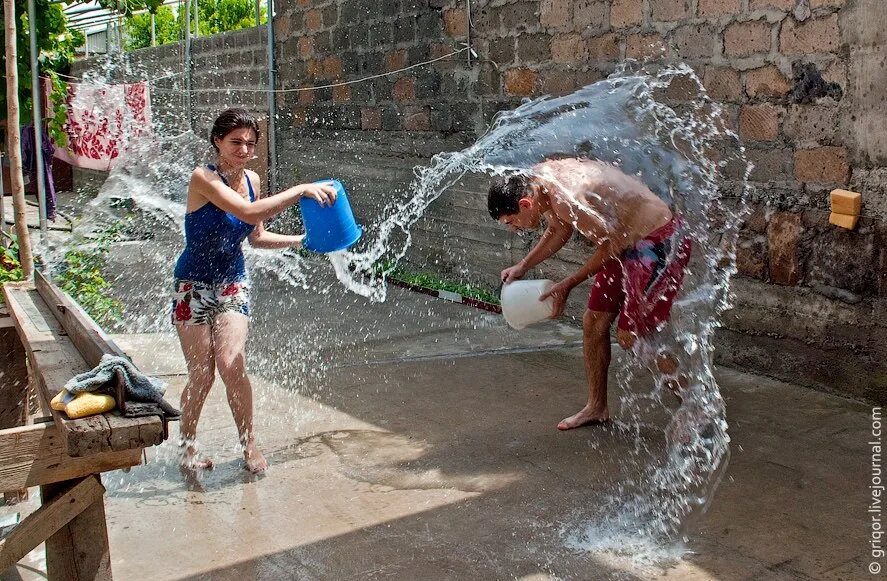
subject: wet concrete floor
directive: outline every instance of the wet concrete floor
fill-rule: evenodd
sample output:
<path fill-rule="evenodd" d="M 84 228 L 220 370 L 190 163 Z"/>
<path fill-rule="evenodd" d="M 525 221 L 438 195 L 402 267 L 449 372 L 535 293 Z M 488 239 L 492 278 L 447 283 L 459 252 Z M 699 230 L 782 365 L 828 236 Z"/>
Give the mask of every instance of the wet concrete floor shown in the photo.
<path fill-rule="evenodd" d="M 671 579 L 848 579 L 868 577 L 871 410 L 867 405 L 728 369 L 716 373 L 726 401 L 732 441 L 730 463 L 706 513 L 693 515 L 685 537 L 663 552 L 684 557 L 641 563 L 635 550 L 622 555 L 584 551 L 570 540 L 590 524 L 602 525 L 599 509 L 620 482 L 636 473 L 637 464 L 622 461 L 637 444 L 619 425 L 558 432 L 555 423 L 582 405 L 585 386 L 578 329 L 551 323 L 519 334 L 504 327 L 501 317 L 394 288 L 387 304 L 375 305 L 355 297 L 308 291 L 296 302 L 289 287 L 269 283 L 257 292 L 251 349 L 258 435 L 272 467 L 258 479 L 244 472 L 221 381 L 209 398 L 201 420 L 200 443 L 218 464 L 197 483 L 186 484 L 176 467 L 174 442 L 149 450 L 146 466 L 104 476 L 113 570 L 118 579 Z M 178 343 L 167 331 L 131 333 L 115 337 L 145 371 L 167 378 L 170 398 L 176 401 L 186 379 Z M 667 408 L 646 418 L 639 436 L 654 455 L 662 449 Z M 38 550 L 21 561 L 16 573 L 27 579 L 40 578 L 45 567 Z M 611 390 L 612 415 L 620 418 L 619 391 Z M 630 389 L 649 390 L 649 381 L 642 376 Z M 152 318 L 150 295 L 141 307 Z M 321 320 L 311 313 L 335 313 Z"/>

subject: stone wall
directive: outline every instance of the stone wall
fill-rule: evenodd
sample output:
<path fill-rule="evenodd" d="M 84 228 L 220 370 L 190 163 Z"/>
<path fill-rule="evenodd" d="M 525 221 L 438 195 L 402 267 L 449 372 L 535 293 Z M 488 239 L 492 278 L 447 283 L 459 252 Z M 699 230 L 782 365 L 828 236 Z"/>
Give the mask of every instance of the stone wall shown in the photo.
<path fill-rule="evenodd" d="M 882 315 L 887 305 L 887 71 L 887 35 L 878 0 L 473 0 L 470 20 L 463 1 L 451 0 L 281 0 L 274 20 L 279 77 L 278 143 L 281 184 L 336 175 L 348 183 L 356 213 L 371 223 L 386 205 L 408 195 L 415 164 L 426 164 L 433 153 L 465 147 L 481 134 L 498 111 L 515 107 L 525 97 L 562 94 L 604 77 L 627 57 L 688 62 L 697 72 L 713 98 L 723 103 L 753 162 L 753 211 L 744 229 L 738 259 L 735 307 L 726 317 L 719 338 L 719 359 L 793 381 L 883 402 L 887 400 L 887 333 Z M 495 286 L 499 270 L 520 258 L 532 242 L 506 233 L 485 215 L 485 177 L 471 176 L 437 200 L 413 232 L 412 264 Z M 221 71 L 201 78 L 207 85 L 263 87 L 264 55 L 254 42 L 227 35 L 198 41 L 195 50 Z M 838 186 L 863 193 L 863 217 L 852 233 L 828 225 L 828 192 Z M 557 277 L 579 264 L 591 249 L 577 239 L 535 275 Z M 214 94 L 201 101 L 196 126 L 222 106 L 239 100 L 261 110 L 263 97 L 236 93 L 229 99 Z M 428 65 L 388 74 L 456 51 L 469 41 L 479 57 L 470 61 L 466 52 Z M 581 314 L 582 291 L 577 290 L 572 314 Z M 339 84 L 375 75 L 379 78 L 351 84 Z"/>
<path fill-rule="evenodd" d="M 198 136 L 207 136 L 215 116 L 222 110 L 232 106 L 244 107 L 263 119 L 261 127 L 267 127 L 268 108 L 267 85 L 267 31 L 265 26 L 192 39 L 192 110 L 190 122 L 187 113 L 184 70 L 184 48 L 182 43 L 143 49 L 121 55 L 104 55 L 76 61 L 72 73 L 79 78 L 88 70 L 107 82 L 118 83 L 150 80 L 152 119 L 156 130 L 163 134 L 173 135 L 192 128 Z M 267 174 L 267 134 L 256 152 L 266 155 L 251 167 L 262 175 Z M 103 179 L 98 172 L 75 170 L 75 180 L 80 184 Z"/>
<path fill-rule="evenodd" d="M 472 2 L 470 40 L 480 57 L 469 65 L 465 54 L 366 83 L 285 94 L 279 102 L 292 127 L 280 131 L 286 159 L 316 177 L 333 170 L 358 184 L 365 199 L 387 198 L 389 192 L 400 192 L 411 179 L 410 168 L 435 151 L 454 148 L 475 138 L 499 110 L 516 106 L 522 97 L 562 94 L 606 76 L 626 57 L 689 62 L 714 98 L 724 104 L 755 165 L 753 207 L 739 250 L 735 308 L 726 316 L 718 359 L 803 383 L 882 401 L 887 400 L 887 334 L 881 314 L 887 304 L 887 190 L 887 127 L 885 123 L 885 34 L 876 0 L 501 0 Z M 455 51 L 470 35 L 465 1 L 296 0 L 286 3 L 276 21 L 283 88 L 323 85 L 392 71 Z M 529 243 L 501 231 L 484 215 L 484 180 L 473 180 L 443 195 L 417 229 L 412 261 L 494 285 L 498 270 L 520 257 Z M 837 186 L 863 192 L 863 216 L 854 232 L 828 225 L 828 192 Z M 537 274 L 556 277 L 580 262 L 590 249 L 577 240 Z"/>

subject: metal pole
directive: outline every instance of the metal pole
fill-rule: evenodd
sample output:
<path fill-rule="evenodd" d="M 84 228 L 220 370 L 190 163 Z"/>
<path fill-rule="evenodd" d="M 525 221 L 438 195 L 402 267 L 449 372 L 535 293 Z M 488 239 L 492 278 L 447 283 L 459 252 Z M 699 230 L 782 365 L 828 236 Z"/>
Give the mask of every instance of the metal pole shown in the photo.
<path fill-rule="evenodd" d="M 194 6 L 194 36 L 199 38 L 199 19 L 198 4 L 198 0 L 194 0 L 193 4 Z"/>
<path fill-rule="evenodd" d="M 28 0 L 28 10 L 30 53 L 30 62 L 32 82 L 32 113 L 34 129 L 35 158 L 37 181 L 38 207 L 39 222 L 41 233 L 41 237 L 45 238 L 47 231 L 46 198 L 46 186 L 44 172 L 44 164 L 42 144 L 42 121 L 40 81 L 38 66 L 38 54 L 36 32 L 36 13 L 35 0 Z"/>
<path fill-rule="evenodd" d="M 256 0 L 255 6 L 256 10 L 256 27 L 257 27 L 261 25 L 260 21 L 261 1 L 262 0 Z"/>
<path fill-rule="evenodd" d="M 190 21 L 190 4 L 189 0 L 185 0 L 184 15 L 186 20 L 185 25 L 185 60 L 184 64 L 185 72 L 186 112 L 186 117 L 188 124 L 188 130 L 192 129 L 192 101 L 191 90 L 192 80 L 191 76 L 192 68 L 191 44 Z"/>
<path fill-rule="evenodd" d="M 150 16 L 151 22 L 151 46 L 156 48 L 156 29 L 155 14 L 151 12 Z"/>
<path fill-rule="evenodd" d="M 277 192 L 277 154 L 276 131 L 276 76 L 274 52 L 273 5 L 273 0 L 267 0 L 267 52 L 268 74 L 268 100 L 269 120 L 268 125 L 269 185 L 269 193 Z"/>

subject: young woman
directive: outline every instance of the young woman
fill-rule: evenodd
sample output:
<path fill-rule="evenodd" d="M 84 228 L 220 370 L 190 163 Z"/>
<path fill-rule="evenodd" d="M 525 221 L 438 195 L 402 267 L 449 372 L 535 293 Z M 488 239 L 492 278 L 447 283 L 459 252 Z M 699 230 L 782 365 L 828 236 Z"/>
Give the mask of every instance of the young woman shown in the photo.
<path fill-rule="evenodd" d="M 172 321 L 176 327 L 189 372 L 189 380 L 181 397 L 181 467 L 191 471 L 211 469 L 214 463 L 208 458 L 199 456 L 195 439 L 200 413 L 218 371 L 225 385 L 227 397 L 240 436 L 246 468 L 257 475 L 267 469 L 267 461 L 257 447 L 253 424 L 252 386 L 246 372 L 245 349 L 248 331 L 250 287 L 241 246 L 245 238 L 256 248 L 281 248 L 299 247 L 304 237 L 275 234 L 264 230 L 263 221 L 293 205 L 304 195 L 324 205 L 335 202 L 335 190 L 331 184 L 303 184 L 261 199 L 259 176 L 245 167 L 253 157 L 259 134 L 257 120 L 243 109 L 228 109 L 219 115 L 211 130 L 210 141 L 217 154 L 216 162 L 193 170 L 188 189 L 185 219 L 186 247 L 176 262 Z"/>

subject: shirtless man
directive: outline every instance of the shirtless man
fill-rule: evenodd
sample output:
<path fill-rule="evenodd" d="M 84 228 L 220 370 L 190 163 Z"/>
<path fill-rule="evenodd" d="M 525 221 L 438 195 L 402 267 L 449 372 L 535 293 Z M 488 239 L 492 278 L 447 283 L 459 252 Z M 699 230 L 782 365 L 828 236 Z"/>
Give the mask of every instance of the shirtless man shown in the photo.
<path fill-rule="evenodd" d="M 649 336 L 668 320 L 673 300 L 680 288 L 691 247 L 689 238 L 673 244 L 671 239 L 678 223 L 668 206 L 636 178 L 625 174 L 611 164 L 585 159 L 569 158 L 546 161 L 535 166 L 532 175 L 496 179 L 489 189 L 488 206 L 492 218 L 515 231 L 534 230 L 545 219 L 547 227 L 540 240 L 520 262 L 502 271 L 501 278 L 506 283 L 522 278 L 528 271 L 553 255 L 566 244 L 575 230 L 597 245 L 596 251 L 580 269 L 552 287 L 540 300 L 553 299 L 552 318 L 561 317 L 571 290 L 593 275 L 594 281 L 583 320 L 585 365 L 588 382 L 588 403 L 577 413 L 562 420 L 557 426 L 561 431 L 609 421 L 607 402 L 607 372 L 611 360 L 610 327 L 619 314 L 618 342 L 625 350 L 631 350 L 637 338 Z M 663 353 L 656 357 L 656 369 L 673 378 L 678 364 L 670 354 Z"/>

